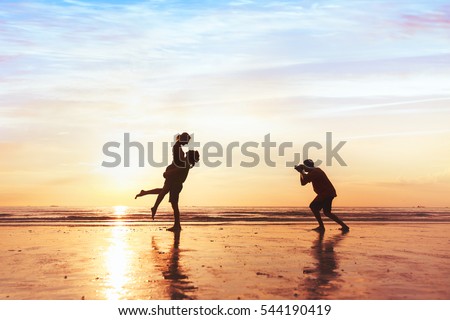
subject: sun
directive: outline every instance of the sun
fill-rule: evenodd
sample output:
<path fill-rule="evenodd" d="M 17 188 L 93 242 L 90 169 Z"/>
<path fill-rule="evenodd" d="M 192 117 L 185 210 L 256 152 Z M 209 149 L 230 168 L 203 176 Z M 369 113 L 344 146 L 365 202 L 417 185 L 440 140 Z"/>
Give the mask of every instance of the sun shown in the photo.
<path fill-rule="evenodd" d="M 128 208 L 128 206 L 124 206 L 120 205 L 119 206 L 115 206 L 113 207 L 114 209 L 114 214 L 120 216 L 124 215 L 126 212 Z"/>

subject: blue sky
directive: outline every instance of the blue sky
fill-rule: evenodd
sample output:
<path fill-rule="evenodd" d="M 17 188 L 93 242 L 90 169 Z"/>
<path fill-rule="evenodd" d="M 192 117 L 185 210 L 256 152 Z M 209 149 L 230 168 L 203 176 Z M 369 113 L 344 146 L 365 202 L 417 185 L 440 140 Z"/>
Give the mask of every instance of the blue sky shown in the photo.
<path fill-rule="evenodd" d="M 145 181 L 159 183 L 160 174 L 145 168 L 116 173 L 99 168 L 102 158 L 101 147 L 105 141 L 118 140 L 127 131 L 141 141 L 166 141 L 178 131 L 194 131 L 201 141 L 261 140 L 264 134 L 270 133 L 279 141 L 303 142 L 323 139 L 325 132 L 332 131 L 338 139 L 348 139 L 346 150 L 349 168 L 329 168 L 337 183 L 350 190 L 360 182 L 373 205 L 382 194 L 393 194 L 391 204 L 409 204 L 409 200 L 393 189 L 407 185 L 412 194 L 420 194 L 421 183 L 449 181 L 449 152 L 450 50 L 450 5 L 443 1 L 334 1 L 3 1 L 0 12 L 0 149 L 11 156 L 0 160 L 0 169 L 5 176 L 0 187 L 4 203 L 20 203 L 25 197 L 29 203 L 51 202 L 50 198 L 39 193 L 24 195 L 22 189 L 45 185 L 67 202 L 73 192 L 81 193 L 82 203 L 108 202 L 108 194 L 91 196 L 82 192 L 86 182 L 102 190 L 104 183 L 114 187 L 116 198 Z M 244 171 L 239 168 L 209 171 L 201 167 L 193 179 L 193 185 L 202 185 L 202 180 L 211 176 L 215 187 L 228 192 L 231 203 L 258 203 L 262 197 L 276 204 L 290 202 L 298 190 L 286 186 L 291 173 L 263 168 Z M 242 197 L 242 184 L 259 185 L 261 175 L 263 183 L 279 185 L 286 196 L 271 198 L 269 193 L 248 198 Z M 439 192 L 424 196 L 423 203 L 443 205 L 442 194 L 449 188 L 438 185 Z M 416 168 L 430 157 L 435 161 L 429 171 L 417 175 Z M 386 167 L 388 155 L 404 165 L 399 168 Z M 360 203 L 350 194 L 341 196 L 342 204 Z M 206 203 L 193 193 L 192 203 Z M 111 182 L 111 175 L 121 177 L 122 181 Z M 372 169 L 384 165 L 382 172 Z"/>

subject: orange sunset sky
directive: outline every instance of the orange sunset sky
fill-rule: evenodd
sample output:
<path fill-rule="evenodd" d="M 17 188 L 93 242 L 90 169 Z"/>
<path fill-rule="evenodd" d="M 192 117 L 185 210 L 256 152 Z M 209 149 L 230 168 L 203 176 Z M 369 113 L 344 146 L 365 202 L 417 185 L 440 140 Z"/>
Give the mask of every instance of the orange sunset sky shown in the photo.
<path fill-rule="evenodd" d="M 202 148 L 206 142 L 217 142 L 225 147 L 232 142 L 262 142 L 267 133 L 275 143 L 292 142 L 294 146 L 281 157 L 273 147 L 271 158 L 277 165 L 269 168 L 262 159 L 264 150 L 260 147 L 254 151 L 262 158 L 260 164 L 249 169 L 238 164 L 249 160 L 236 149 L 232 152 L 232 166 L 207 167 L 203 161 L 191 171 L 181 196 L 181 206 L 217 205 L 252 206 L 307 206 L 313 197 L 312 186 L 300 187 L 298 174 L 285 163 L 310 140 L 325 145 L 326 132 L 332 132 L 334 146 L 341 141 L 347 141 L 338 153 L 348 165 L 344 167 L 334 160 L 331 166 L 322 165 L 338 191 L 335 206 L 450 206 L 450 7 L 443 1 L 336 1 L 219 1 L 215 2 L 137 1 L 5 1 L 0 16 L 0 205 L 149 205 L 154 198 L 132 199 L 139 190 L 162 186 L 164 168 L 139 167 L 136 150 L 131 150 L 131 167 L 105 168 L 101 162 L 112 160 L 103 153 L 103 145 L 109 141 L 123 142 L 125 132 L 143 145 L 154 142 L 154 159 L 162 159 L 162 142 L 172 142 L 175 133 L 192 132 Z M 325 159 L 325 150 L 311 150 L 309 158 Z"/>

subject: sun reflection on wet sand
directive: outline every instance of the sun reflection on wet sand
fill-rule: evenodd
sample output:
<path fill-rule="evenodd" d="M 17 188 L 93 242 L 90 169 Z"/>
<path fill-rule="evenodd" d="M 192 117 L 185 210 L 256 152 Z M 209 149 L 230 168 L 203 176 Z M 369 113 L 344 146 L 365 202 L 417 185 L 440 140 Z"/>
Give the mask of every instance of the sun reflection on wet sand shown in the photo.
<path fill-rule="evenodd" d="M 126 286 L 130 280 L 130 262 L 133 254 L 133 250 L 130 250 L 128 241 L 127 240 L 127 236 L 129 232 L 129 229 L 125 227 L 121 221 L 116 221 L 114 226 L 112 227 L 111 232 L 110 244 L 105 253 L 105 259 L 107 274 L 107 286 L 105 293 L 106 298 L 110 300 L 117 300 L 125 297 L 127 292 Z M 115 207 L 116 213 L 119 215 L 125 214 L 126 207 L 120 206 L 121 208 Z"/>

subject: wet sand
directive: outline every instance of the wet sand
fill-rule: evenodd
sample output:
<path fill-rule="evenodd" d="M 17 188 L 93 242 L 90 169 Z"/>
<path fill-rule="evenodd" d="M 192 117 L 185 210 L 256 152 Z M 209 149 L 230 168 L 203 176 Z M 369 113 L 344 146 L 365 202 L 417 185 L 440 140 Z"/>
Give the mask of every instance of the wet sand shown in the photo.
<path fill-rule="evenodd" d="M 327 231 L 322 235 L 310 230 L 313 224 L 186 224 L 179 236 L 165 230 L 166 225 L 117 226 L 0 226 L 2 243 L 0 251 L 0 299 L 235 299 L 450 299 L 450 250 L 449 223 L 354 223 L 350 232 L 343 235 L 334 224 L 327 224 Z"/>

